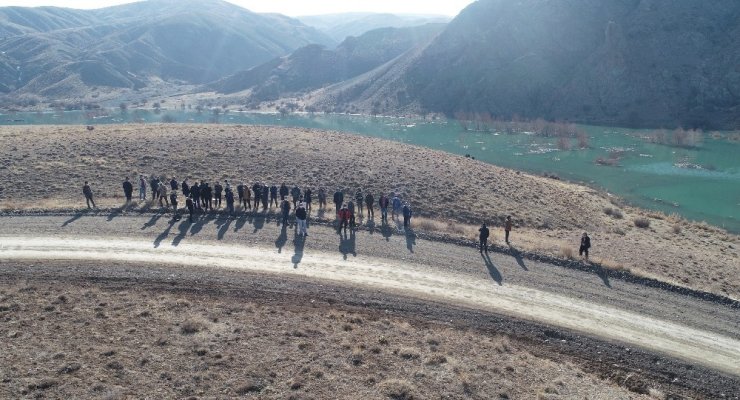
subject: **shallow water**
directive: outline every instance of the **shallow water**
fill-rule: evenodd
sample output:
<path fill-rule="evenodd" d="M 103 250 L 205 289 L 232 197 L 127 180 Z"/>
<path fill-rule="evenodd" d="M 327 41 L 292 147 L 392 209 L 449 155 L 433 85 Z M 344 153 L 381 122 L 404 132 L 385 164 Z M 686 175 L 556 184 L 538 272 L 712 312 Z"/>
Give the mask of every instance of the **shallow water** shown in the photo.
<path fill-rule="evenodd" d="M 713 139 L 706 136 L 701 147 L 693 149 L 679 148 L 648 143 L 639 138 L 639 133 L 633 130 L 590 126 L 582 127 L 588 132 L 590 148 L 583 150 L 559 150 L 555 138 L 543 138 L 525 134 L 514 135 L 467 132 L 455 121 L 437 121 L 380 117 L 337 115 L 290 115 L 242 113 L 231 113 L 217 115 L 184 111 L 163 111 L 159 113 L 141 110 L 132 110 L 122 114 L 119 110 L 110 110 L 109 114 L 77 112 L 24 113 L 0 115 L 0 124 L 103 124 L 137 122 L 162 122 L 163 118 L 176 122 L 246 124 L 306 127 L 340 131 L 393 140 L 470 156 L 485 162 L 538 174 L 547 172 L 571 181 L 580 182 L 608 191 L 640 207 L 678 214 L 693 220 L 706 221 L 734 232 L 740 231 L 740 143 Z M 594 163 L 597 157 L 609 158 L 610 151 L 622 151 L 622 156 L 615 166 L 601 166 Z"/>

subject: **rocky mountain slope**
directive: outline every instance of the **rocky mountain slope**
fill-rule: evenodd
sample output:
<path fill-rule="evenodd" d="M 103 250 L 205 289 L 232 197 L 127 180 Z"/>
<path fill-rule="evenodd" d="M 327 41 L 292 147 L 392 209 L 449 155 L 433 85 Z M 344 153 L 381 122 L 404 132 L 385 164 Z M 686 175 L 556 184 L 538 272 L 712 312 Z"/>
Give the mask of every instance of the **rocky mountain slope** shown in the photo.
<path fill-rule="evenodd" d="M 381 28 L 393 27 L 398 28 L 418 26 L 433 23 L 445 23 L 449 22 L 451 18 L 445 16 L 435 15 L 400 15 L 384 13 L 341 13 L 337 14 L 333 14 L 306 16 L 298 17 L 297 19 L 309 26 L 314 27 L 325 33 L 338 42 L 342 42 L 347 38 L 351 36 L 360 36 L 369 31 Z"/>

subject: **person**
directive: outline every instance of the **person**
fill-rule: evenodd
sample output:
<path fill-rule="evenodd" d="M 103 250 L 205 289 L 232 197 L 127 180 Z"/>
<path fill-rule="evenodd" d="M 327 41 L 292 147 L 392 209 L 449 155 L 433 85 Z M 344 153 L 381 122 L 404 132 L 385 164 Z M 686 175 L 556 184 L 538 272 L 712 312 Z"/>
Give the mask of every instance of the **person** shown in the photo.
<path fill-rule="evenodd" d="M 184 179 L 181 186 L 182 188 L 182 193 L 186 198 L 189 197 L 190 193 L 190 187 L 188 183 L 186 178 L 185 181 Z"/>
<path fill-rule="evenodd" d="M 509 241 L 509 237 L 512 226 L 511 216 L 507 216 L 505 223 L 505 241 L 508 245 Z"/>
<path fill-rule="evenodd" d="M 269 195 L 269 190 L 268 186 L 265 184 L 263 186 L 262 184 L 261 198 L 264 212 L 268 209 Z"/>
<path fill-rule="evenodd" d="M 271 187 L 270 185 L 270 200 L 269 205 L 271 209 L 274 201 L 275 208 L 279 206 L 278 201 L 278 188 L 276 185 L 272 185 Z"/>
<path fill-rule="evenodd" d="M 339 229 L 340 232 L 343 228 L 345 235 L 347 232 L 347 227 L 349 223 L 351 216 L 349 209 L 348 209 L 346 204 L 343 204 L 340 209 L 338 213 L 339 218 L 340 222 Z"/>
<path fill-rule="evenodd" d="M 140 175 L 139 184 L 139 200 L 141 201 L 145 201 L 146 199 L 146 188 L 147 186 L 145 177 L 142 175 Z"/>
<path fill-rule="evenodd" d="M 133 186 L 130 181 L 130 177 L 126 177 L 125 180 L 122 185 L 123 187 L 124 194 L 126 198 L 126 202 L 129 203 L 132 201 Z"/>
<path fill-rule="evenodd" d="M 410 226 L 410 222 L 412 215 L 412 210 L 410 204 L 407 202 L 405 202 L 402 211 L 404 222 L 404 228 L 408 228 Z"/>
<path fill-rule="evenodd" d="M 244 187 L 244 199 L 243 203 L 244 205 L 244 209 L 252 209 L 251 200 L 251 190 L 245 184 Z"/>
<path fill-rule="evenodd" d="M 306 211 L 310 213 L 311 212 L 312 204 L 312 192 L 310 188 L 306 188 L 304 192 L 304 202 L 306 207 Z"/>
<path fill-rule="evenodd" d="M 173 220 L 179 219 L 178 218 L 179 214 L 178 213 L 178 208 L 177 193 L 176 189 L 171 191 L 169 196 L 170 202 L 173 208 Z"/>
<path fill-rule="evenodd" d="M 168 208 L 169 206 L 169 202 L 167 196 L 167 190 L 166 185 L 162 182 L 159 183 L 158 194 L 160 207 L 164 207 L 163 203 L 162 202 L 164 199 L 164 203 Z"/>
<path fill-rule="evenodd" d="M 172 191 L 174 191 L 178 190 L 179 186 L 177 181 L 174 175 L 170 181 L 170 187 Z"/>
<path fill-rule="evenodd" d="M 289 190 L 285 182 L 283 182 L 279 188 L 280 200 L 285 200 L 286 196 L 289 194 Z"/>
<path fill-rule="evenodd" d="M 259 203 L 261 199 L 262 186 L 260 182 L 258 181 L 253 184 L 252 188 L 254 196 L 254 206 L 255 211 L 257 211 L 259 207 Z"/>
<path fill-rule="evenodd" d="M 284 199 L 281 204 L 282 218 L 282 224 L 287 226 L 288 218 L 291 208 L 290 202 L 286 199 Z"/>
<path fill-rule="evenodd" d="M 326 206 L 326 192 L 325 188 L 321 187 L 320 187 L 318 191 L 318 195 L 319 209 L 321 210 L 325 208 Z"/>
<path fill-rule="evenodd" d="M 233 191 L 229 187 L 225 192 L 225 196 L 227 207 L 229 210 L 230 214 L 234 214 L 234 196 Z"/>
<path fill-rule="evenodd" d="M 195 207 L 194 208 L 194 203 L 192 197 L 193 196 L 188 196 L 186 200 L 186 206 L 188 210 L 189 214 L 189 222 L 193 224 L 193 215 Z"/>
<path fill-rule="evenodd" d="M 365 197 L 365 202 L 367 209 L 369 219 L 370 218 L 374 219 L 374 208 L 373 210 L 374 202 L 374 198 L 372 194 L 371 193 L 367 193 Z"/>
<path fill-rule="evenodd" d="M 351 200 L 347 203 L 347 207 L 350 214 L 350 219 L 349 223 L 351 231 L 352 230 L 354 230 L 356 224 L 355 213 L 355 206 L 354 202 Z"/>
<path fill-rule="evenodd" d="M 201 202 L 202 206 L 206 211 L 210 209 L 211 210 L 213 209 L 212 196 L 212 189 L 207 182 L 201 181 Z"/>
<path fill-rule="evenodd" d="M 488 253 L 488 249 L 487 244 L 490 233 L 489 229 L 484 222 L 479 230 L 480 234 L 479 233 L 480 251 L 482 254 L 483 252 Z"/>
<path fill-rule="evenodd" d="M 238 185 L 237 186 L 237 191 L 238 199 L 240 206 L 244 205 L 244 209 L 248 208 L 244 204 L 244 200 L 245 186 L 243 182 L 243 181 Z"/>
<path fill-rule="evenodd" d="M 307 213 L 305 203 L 299 203 L 295 213 L 296 217 L 296 221 L 298 229 L 298 233 L 302 236 L 307 236 Z"/>
<path fill-rule="evenodd" d="M 579 250 L 579 256 L 581 256 L 585 254 L 585 260 L 588 261 L 588 258 L 589 250 L 591 246 L 590 237 L 586 234 L 588 233 L 584 232 L 581 238 L 581 242 Z"/>
<path fill-rule="evenodd" d="M 356 193 L 355 194 L 356 205 L 358 210 L 359 210 L 359 215 L 362 219 L 363 215 L 363 206 L 364 196 L 362 193 L 361 189 L 358 189 Z"/>
<path fill-rule="evenodd" d="M 217 181 L 217 182 L 214 186 L 215 201 L 214 202 L 216 206 L 216 208 L 220 208 L 221 207 L 223 191 L 224 189 L 222 185 L 221 186 L 220 181 Z"/>
<path fill-rule="evenodd" d="M 333 196 L 333 200 L 335 204 L 337 216 L 338 215 L 343 204 L 344 196 L 344 195 L 340 189 L 337 189 Z"/>
<path fill-rule="evenodd" d="M 402 204 L 401 200 L 397 195 L 393 195 L 392 201 L 392 208 L 393 206 L 392 213 L 392 219 L 396 219 L 402 208 Z"/>
<path fill-rule="evenodd" d="M 200 198 L 200 187 L 198 181 L 196 181 L 190 189 L 190 194 L 194 203 L 194 207 L 199 210 L 201 209 Z"/>
<path fill-rule="evenodd" d="M 381 219 L 383 222 L 387 222 L 387 213 L 390 201 L 389 200 L 388 196 L 384 195 L 386 194 L 381 194 L 381 195 L 379 199 L 379 205 L 381 212 Z"/>
<path fill-rule="evenodd" d="M 159 195 L 159 189 L 158 191 L 159 185 L 159 179 L 154 176 L 152 176 L 150 183 L 150 185 L 152 193 L 152 201 L 156 200 Z"/>
<path fill-rule="evenodd" d="M 82 190 L 85 197 L 87 206 L 90 210 L 90 208 L 96 208 L 93 198 L 93 193 L 90 186 L 87 181 L 85 181 L 83 186 L 83 190 Z M 92 207 L 91 206 L 92 203 Z"/>
<path fill-rule="evenodd" d="M 291 192 L 290 192 L 293 202 L 293 207 L 296 208 L 298 200 L 301 194 L 301 192 L 300 188 L 296 185 L 291 189 Z"/>

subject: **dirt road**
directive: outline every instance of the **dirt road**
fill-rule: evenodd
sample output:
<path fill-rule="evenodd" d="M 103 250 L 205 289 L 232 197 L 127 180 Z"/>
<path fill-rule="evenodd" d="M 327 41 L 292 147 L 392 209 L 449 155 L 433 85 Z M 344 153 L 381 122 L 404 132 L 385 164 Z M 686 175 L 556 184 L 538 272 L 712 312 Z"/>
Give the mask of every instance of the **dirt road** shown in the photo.
<path fill-rule="evenodd" d="M 179 221 L 176 235 L 170 231 L 177 224 L 156 217 L 127 216 L 111 221 L 98 217 L 77 218 L 73 217 L 4 217 L 5 236 L 0 237 L 0 260 L 105 260 L 141 265 L 163 263 L 211 268 L 232 268 L 254 273 L 279 275 L 345 284 L 433 301 L 460 305 L 482 311 L 514 316 L 648 349 L 728 374 L 740 377 L 740 317 L 736 309 L 620 282 L 608 282 L 585 273 L 494 255 L 489 259 L 476 257 L 474 250 L 439 243 L 409 242 L 409 238 L 402 235 L 387 237 L 360 232 L 355 236 L 338 236 L 328 228 L 313 227 L 307 240 L 293 239 L 293 252 L 282 251 L 293 231 L 265 221 L 241 221 L 255 226 L 254 232 L 237 228 L 240 221 L 216 218 L 191 225 Z M 271 240 L 276 235 L 275 247 L 267 245 Z M 407 249 L 396 251 L 405 244 Z"/>

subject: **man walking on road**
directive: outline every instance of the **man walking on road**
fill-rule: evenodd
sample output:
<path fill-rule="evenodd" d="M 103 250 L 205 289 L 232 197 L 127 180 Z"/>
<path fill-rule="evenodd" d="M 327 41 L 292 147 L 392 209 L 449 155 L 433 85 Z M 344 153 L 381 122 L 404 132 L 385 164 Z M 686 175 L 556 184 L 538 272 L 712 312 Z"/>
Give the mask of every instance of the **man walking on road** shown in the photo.
<path fill-rule="evenodd" d="M 126 177 L 124 182 L 123 183 L 123 188 L 124 194 L 126 198 L 126 203 L 130 203 L 132 200 L 133 186 L 129 179 L 129 177 Z"/>
<path fill-rule="evenodd" d="M 88 209 L 93 208 L 96 208 L 93 198 L 93 193 L 87 181 L 85 181 L 84 184 L 83 189 L 83 193 L 86 199 L 86 201 Z M 92 203 L 92 207 L 91 206 Z"/>
<path fill-rule="evenodd" d="M 488 248 L 487 244 L 490 233 L 488 228 L 484 222 L 479 230 L 480 234 L 479 235 L 479 239 L 480 245 L 479 243 L 480 252 L 483 253 L 483 252 L 488 253 Z"/>

